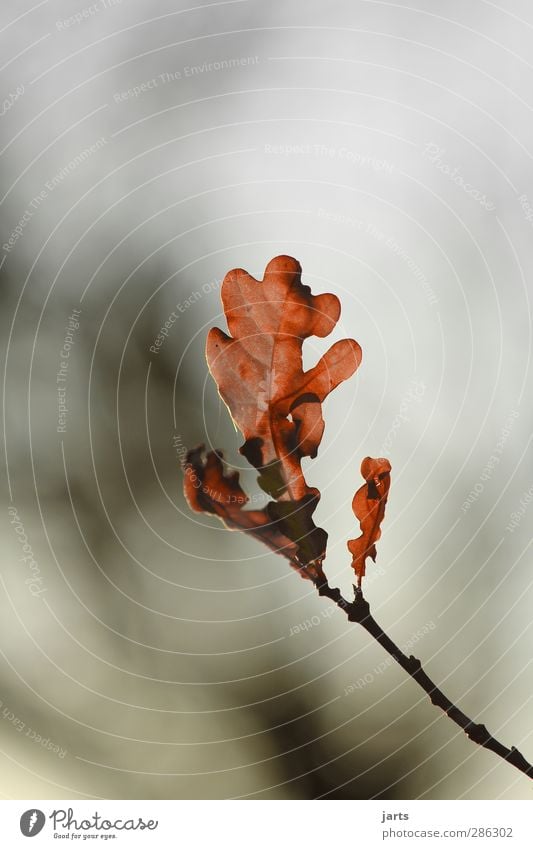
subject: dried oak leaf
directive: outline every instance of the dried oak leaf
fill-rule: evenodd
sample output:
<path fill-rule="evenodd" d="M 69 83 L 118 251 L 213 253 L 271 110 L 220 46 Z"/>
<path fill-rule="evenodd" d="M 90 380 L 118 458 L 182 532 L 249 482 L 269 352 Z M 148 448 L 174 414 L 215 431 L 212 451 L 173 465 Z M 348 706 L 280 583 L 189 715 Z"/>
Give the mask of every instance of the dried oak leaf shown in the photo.
<path fill-rule="evenodd" d="M 277 553 L 284 555 L 295 565 L 298 549 L 298 545 L 282 534 L 266 509 L 243 510 L 249 499 L 239 484 L 239 473 L 235 471 L 227 473 L 224 470 L 222 451 L 209 451 L 204 456 L 204 445 L 188 451 L 184 468 L 184 493 L 190 507 L 196 512 L 213 514 L 221 518 L 229 529 L 243 531 L 264 543 Z M 316 581 L 323 581 L 325 577 L 319 565 L 307 569 L 303 576 Z M 296 567 L 302 575 L 301 569 Z"/>
<path fill-rule="evenodd" d="M 259 471 L 258 485 L 275 500 L 267 505 L 267 513 L 282 535 L 297 544 L 296 563 L 304 568 L 321 562 L 325 555 L 327 533 L 313 524 L 312 516 L 320 496 L 319 491 L 307 485 L 301 467 L 302 457 L 315 457 L 323 434 L 322 402 L 333 389 L 354 373 L 361 361 L 361 348 L 355 340 L 343 340 L 334 344 L 311 370 L 304 372 L 302 362 L 302 342 L 312 336 L 325 337 L 331 333 L 340 315 L 340 302 L 334 294 L 312 295 L 308 286 L 301 284 L 301 265 L 290 256 L 279 256 L 268 262 L 262 282 L 240 269 L 230 271 L 224 279 L 221 294 L 230 336 L 215 327 L 209 332 L 206 349 L 208 365 L 233 419 L 245 438 L 241 452 Z"/>
<path fill-rule="evenodd" d="M 361 465 L 361 473 L 365 480 L 365 484 L 356 492 L 352 502 L 352 508 L 356 517 L 360 522 L 361 536 L 356 539 L 348 541 L 347 546 L 352 555 L 352 566 L 357 575 L 359 587 L 365 572 L 366 557 L 371 557 L 374 563 L 377 555 L 375 544 L 381 535 L 381 523 L 384 517 L 390 484 L 391 463 L 386 459 L 365 457 Z"/>

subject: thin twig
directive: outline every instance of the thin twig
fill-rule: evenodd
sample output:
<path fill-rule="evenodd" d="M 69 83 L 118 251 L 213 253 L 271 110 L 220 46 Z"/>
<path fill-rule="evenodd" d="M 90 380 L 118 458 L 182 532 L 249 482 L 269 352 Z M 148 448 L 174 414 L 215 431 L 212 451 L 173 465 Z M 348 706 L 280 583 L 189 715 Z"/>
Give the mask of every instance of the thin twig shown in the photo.
<path fill-rule="evenodd" d="M 462 711 L 439 689 L 422 668 L 421 661 L 412 655 L 406 656 L 383 630 L 370 613 L 370 607 L 360 588 L 354 586 L 355 596 L 354 602 L 348 602 L 342 595 L 339 589 L 330 587 L 326 581 L 315 585 L 319 595 L 328 597 L 346 614 L 349 621 L 359 623 L 416 682 L 427 694 L 433 704 L 440 708 L 454 722 L 462 729 L 473 742 L 493 752 L 529 777 L 533 779 L 533 767 L 515 747 L 508 748 L 491 735 L 485 726 L 474 722 Z"/>

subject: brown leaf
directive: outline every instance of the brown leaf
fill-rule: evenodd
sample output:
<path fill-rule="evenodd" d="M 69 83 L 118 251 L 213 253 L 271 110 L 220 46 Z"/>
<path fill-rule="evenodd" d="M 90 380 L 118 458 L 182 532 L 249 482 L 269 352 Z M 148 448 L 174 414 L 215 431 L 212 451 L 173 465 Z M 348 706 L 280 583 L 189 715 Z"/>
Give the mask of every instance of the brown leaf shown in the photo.
<path fill-rule="evenodd" d="M 187 452 L 185 466 L 184 493 L 191 509 L 197 512 L 214 514 L 221 518 L 229 529 L 244 531 L 267 545 L 277 553 L 284 555 L 301 574 L 314 580 L 322 581 L 325 577 L 319 565 L 315 568 L 307 569 L 305 573 L 295 564 L 298 545 L 282 534 L 276 520 L 272 518 L 267 508 L 259 510 L 243 510 L 249 499 L 239 484 L 239 474 L 235 471 L 225 474 L 222 453 L 218 451 L 210 451 L 204 458 L 204 445 Z"/>
<path fill-rule="evenodd" d="M 391 464 L 387 459 L 366 457 L 361 463 L 361 473 L 366 482 L 355 494 L 352 504 L 352 508 L 356 517 L 360 522 L 361 536 L 356 539 L 348 541 L 347 546 L 352 555 L 352 565 L 358 577 L 358 586 L 361 586 L 362 579 L 365 574 L 366 557 L 371 557 L 374 562 L 377 555 L 375 544 L 381 535 L 380 525 L 383 519 L 390 485 Z"/>
<path fill-rule="evenodd" d="M 246 438 L 240 452 L 260 471 L 259 485 L 276 500 L 266 508 L 282 534 L 297 544 L 297 562 L 303 567 L 324 559 L 327 533 L 315 526 L 311 518 L 320 497 L 318 490 L 307 485 L 301 467 L 302 456 L 315 457 L 324 429 L 321 405 L 331 391 L 354 373 L 361 361 L 361 348 L 355 340 L 343 340 L 334 344 L 312 369 L 304 373 L 302 362 L 302 342 L 312 336 L 325 337 L 331 333 L 340 315 L 340 303 L 334 294 L 312 295 L 309 287 L 301 283 L 301 265 L 291 257 L 279 256 L 269 262 L 262 281 L 257 281 L 242 269 L 231 270 L 224 279 L 221 293 L 230 335 L 214 327 L 208 334 L 206 353 L 209 367 L 234 421 Z"/>

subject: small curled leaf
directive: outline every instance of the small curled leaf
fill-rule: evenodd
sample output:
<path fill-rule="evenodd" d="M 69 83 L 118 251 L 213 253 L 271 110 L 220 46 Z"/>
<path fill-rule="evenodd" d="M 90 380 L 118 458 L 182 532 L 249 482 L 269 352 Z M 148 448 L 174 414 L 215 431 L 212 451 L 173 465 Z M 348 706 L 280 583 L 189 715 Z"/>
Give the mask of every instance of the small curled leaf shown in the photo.
<path fill-rule="evenodd" d="M 375 544 L 381 535 L 381 523 L 384 517 L 390 484 L 391 463 L 386 459 L 365 457 L 361 465 L 361 473 L 365 480 L 365 484 L 358 489 L 352 501 L 352 510 L 359 521 L 362 533 L 357 539 L 349 540 L 347 546 L 352 556 L 352 566 L 357 576 L 359 588 L 365 573 L 366 558 L 370 557 L 375 562 L 377 554 Z"/>

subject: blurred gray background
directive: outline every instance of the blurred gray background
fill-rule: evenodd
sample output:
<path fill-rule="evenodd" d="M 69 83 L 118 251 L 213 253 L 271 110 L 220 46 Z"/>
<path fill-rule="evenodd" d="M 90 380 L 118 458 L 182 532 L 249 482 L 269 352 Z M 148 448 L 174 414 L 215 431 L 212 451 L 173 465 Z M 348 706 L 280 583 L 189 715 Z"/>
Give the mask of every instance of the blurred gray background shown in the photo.
<path fill-rule="evenodd" d="M 334 337 L 306 342 L 306 363 L 312 363 L 333 339 L 352 335 L 363 347 L 363 366 L 325 404 L 326 431 L 318 459 L 308 466 L 308 481 L 323 490 L 317 517 L 330 533 L 327 575 L 348 594 L 352 578 L 345 541 L 357 532 L 350 506 L 364 455 L 388 456 L 394 471 L 376 567 L 370 569 L 366 592 L 377 618 L 396 641 L 415 653 L 451 698 L 508 744 L 533 757 L 530 534 L 533 493 L 531 456 L 530 281 L 533 272 L 532 69 L 533 15 L 526 0 L 418 3 L 233 0 L 202 5 L 164 0 L 24 1 L 2 5 L 0 31 L 2 64 L 0 289 L 4 389 L 2 471 L 4 487 L 0 638 L 0 793 L 6 798 L 529 798 L 528 779 L 467 740 L 386 657 L 361 629 L 351 626 L 275 555 L 187 508 L 181 492 L 180 450 L 203 442 L 224 449 L 229 463 L 242 466 L 236 434 L 207 371 L 203 353 L 207 327 L 222 323 L 218 286 L 227 270 L 240 265 L 259 278 L 270 257 L 285 252 L 298 258 L 313 292 L 335 291 L 344 311 Z M 157 338 L 172 312 L 179 316 L 162 337 Z M 254 474 L 246 470 L 242 480 L 255 492 Z"/>

